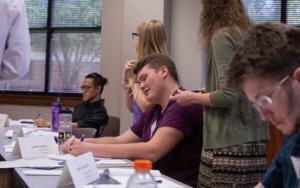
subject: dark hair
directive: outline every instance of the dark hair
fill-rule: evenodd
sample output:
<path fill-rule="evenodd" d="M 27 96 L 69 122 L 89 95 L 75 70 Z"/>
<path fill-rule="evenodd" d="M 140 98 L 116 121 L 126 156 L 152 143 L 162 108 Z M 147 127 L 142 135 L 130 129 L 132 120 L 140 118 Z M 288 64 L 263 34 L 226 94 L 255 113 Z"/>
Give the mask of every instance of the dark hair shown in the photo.
<path fill-rule="evenodd" d="M 290 27 L 284 24 L 278 24 L 266 23 L 255 26 L 250 32 L 248 36 L 243 43 L 237 50 L 233 57 L 232 62 L 229 68 L 227 85 L 230 87 L 236 88 L 240 87 L 246 77 L 254 76 L 257 77 L 267 77 L 279 79 L 291 73 L 296 68 L 300 66 L 300 29 L 294 27 Z"/>
<path fill-rule="evenodd" d="M 244 7 L 242 0 L 201 0 L 202 4 L 202 9 L 200 19 L 200 33 L 206 41 L 207 47 L 210 46 L 212 35 L 218 30 L 224 27 L 228 27 L 230 33 L 234 39 L 239 39 L 234 27 L 236 26 L 242 30 L 246 31 L 250 28 L 251 24 L 250 20 Z"/>
<path fill-rule="evenodd" d="M 94 86 L 101 86 L 100 95 L 103 91 L 104 87 L 108 82 L 107 78 L 106 78 L 99 74 L 95 72 L 91 73 L 85 76 L 85 79 L 89 79 L 87 78 L 93 79 L 93 82 Z"/>
<path fill-rule="evenodd" d="M 167 56 L 162 54 L 156 53 L 154 53 L 147 56 L 139 61 L 138 62 L 134 69 L 134 73 L 137 74 L 144 66 L 148 65 L 149 67 L 157 70 L 163 66 L 166 66 L 168 69 L 171 76 L 177 83 L 179 82 L 177 70 L 175 64 L 170 57 Z"/>

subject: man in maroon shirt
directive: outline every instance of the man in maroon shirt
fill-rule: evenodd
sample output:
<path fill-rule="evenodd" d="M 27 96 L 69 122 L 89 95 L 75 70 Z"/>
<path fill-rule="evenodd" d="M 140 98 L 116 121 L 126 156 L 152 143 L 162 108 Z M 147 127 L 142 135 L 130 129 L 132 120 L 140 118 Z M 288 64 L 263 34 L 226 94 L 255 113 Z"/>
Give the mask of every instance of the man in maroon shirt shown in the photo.
<path fill-rule="evenodd" d="M 107 137 L 88 139 L 82 143 L 78 139 L 72 138 L 65 143 L 62 148 L 64 152 L 78 155 L 89 151 L 93 152 L 94 156 L 101 157 L 123 158 L 136 159 L 136 158 L 149 159 L 154 162 L 154 168 L 159 170 L 164 174 L 192 186 L 196 186 L 200 156 L 202 145 L 202 105 L 180 106 L 174 101 L 169 101 L 170 95 L 174 95 L 179 88 L 177 72 L 175 65 L 169 57 L 159 54 L 152 54 L 141 60 L 134 69 L 137 75 L 137 79 L 139 86 L 145 95 L 148 101 L 154 105 L 153 108 L 143 115 L 140 120 L 133 124 L 131 128 L 119 136 L 115 137 Z"/>

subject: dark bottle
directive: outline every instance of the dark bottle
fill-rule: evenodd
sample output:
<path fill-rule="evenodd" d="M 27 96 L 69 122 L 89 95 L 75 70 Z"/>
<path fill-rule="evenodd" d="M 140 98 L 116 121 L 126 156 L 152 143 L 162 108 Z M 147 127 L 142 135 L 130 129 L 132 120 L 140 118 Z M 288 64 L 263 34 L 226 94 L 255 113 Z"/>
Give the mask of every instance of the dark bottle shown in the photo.
<path fill-rule="evenodd" d="M 59 129 L 59 111 L 60 111 L 62 106 L 60 102 L 60 98 L 56 98 L 56 99 L 52 104 L 51 108 L 52 112 L 52 131 L 57 132 Z"/>

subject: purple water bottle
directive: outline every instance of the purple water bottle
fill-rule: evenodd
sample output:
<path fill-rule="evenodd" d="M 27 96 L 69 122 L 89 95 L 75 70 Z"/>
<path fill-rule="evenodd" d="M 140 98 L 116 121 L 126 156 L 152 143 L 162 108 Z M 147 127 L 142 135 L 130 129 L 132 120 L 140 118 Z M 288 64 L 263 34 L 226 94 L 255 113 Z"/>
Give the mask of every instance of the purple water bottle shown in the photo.
<path fill-rule="evenodd" d="M 52 112 L 52 131 L 57 132 L 59 129 L 59 112 L 61 108 L 60 98 L 56 98 L 56 99 L 52 104 L 51 108 Z"/>

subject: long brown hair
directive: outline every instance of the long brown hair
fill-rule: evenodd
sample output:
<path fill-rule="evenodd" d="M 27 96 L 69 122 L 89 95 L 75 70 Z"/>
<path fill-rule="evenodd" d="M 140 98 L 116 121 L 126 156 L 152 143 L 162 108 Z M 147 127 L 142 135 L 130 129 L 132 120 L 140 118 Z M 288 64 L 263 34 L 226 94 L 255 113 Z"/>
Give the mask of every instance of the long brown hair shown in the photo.
<path fill-rule="evenodd" d="M 231 34 L 235 37 L 235 33 L 234 28 L 236 26 L 243 30 L 248 30 L 251 24 L 250 20 L 245 9 L 241 0 L 202 0 L 202 7 L 200 19 L 200 33 L 205 40 L 209 47 L 209 45 L 213 34 L 219 29 L 224 27 L 228 27 Z"/>

